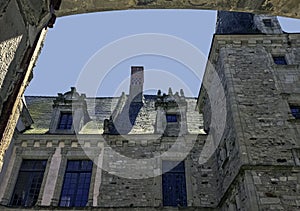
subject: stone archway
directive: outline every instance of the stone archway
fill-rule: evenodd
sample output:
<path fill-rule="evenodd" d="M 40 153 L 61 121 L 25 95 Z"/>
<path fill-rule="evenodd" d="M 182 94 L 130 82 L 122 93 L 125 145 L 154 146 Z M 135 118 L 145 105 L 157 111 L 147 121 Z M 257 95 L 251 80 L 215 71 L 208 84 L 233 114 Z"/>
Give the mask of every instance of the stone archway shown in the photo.
<path fill-rule="evenodd" d="M 2 165 L 2 160 L 13 134 L 22 105 L 21 99 L 25 89 L 31 78 L 32 70 L 36 61 L 43 44 L 44 37 L 47 31 L 46 27 L 53 27 L 56 17 L 93 12 L 132 9 L 207 9 L 248 12 L 261 13 L 291 17 L 300 18 L 300 5 L 299 0 L 230 0 L 164 0 L 112 0 L 108 1 L 90 0 L 81 1 L 75 0 L 5 0 L 0 3 L 0 88 L 0 134 L 2 134 L 0 144 L 0 170 Z"/>
<path fill-rule="evenodd" d="M 239 11 L 244 12 L 263 13 L 267 13 L 271 15 L 277 15 L 298 18 L 300 17 L 299 11 L 300 7 L 298 0 L 287 0 L 283 1 L 277 0 L 236 0 L 232 1 L 228 0 L 215 0 L 211 1 L 207 0 L 118 0 L 104 1 L 106 2 L 95 0 L 78 1 L 72 0 L 63 0 L 61 4 L 60 9 L 57 13 L 58 16 L 62 16 L 85 13 L 91 12 L 106 11 L 114 10 L 137 9 L 205 9 L 216 10 Z"/>

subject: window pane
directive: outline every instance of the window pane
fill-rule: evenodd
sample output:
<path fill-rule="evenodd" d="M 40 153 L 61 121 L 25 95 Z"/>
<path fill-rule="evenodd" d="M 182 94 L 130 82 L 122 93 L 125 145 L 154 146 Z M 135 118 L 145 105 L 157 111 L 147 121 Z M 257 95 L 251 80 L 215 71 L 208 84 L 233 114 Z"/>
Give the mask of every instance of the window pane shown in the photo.
<path fill-rule="evenodd" d="M 280 65 L 287 65 L 287 64 L 286 60 L 284 56 L 274 56 L 273 59 L 275 64 Z"/>
<path fill-rule="evenodd" d="M 300 106 L 290 106 L 291 112 L 293 116 L 297 119 L 300 119 Z"/>
<path fill-rule="evenodd" d="M 166 116 L 167 122 L 177 122 L 177 116 L 175 115 L 167 114 Z"/>
<path fill-rule="evenodd" d="M 41 186 L 46 165 L 46 160 L 23 160 L 19 173 L 10 204 L 14 206 L 21 206 L 30 207 L 35 205 L 37 201 Z"/>
<path fill-rule="evenodd" d="M 60 206 L 69 207 L 82 207 L 87 205 L 89 192 L 90 183 L 92 170 L 92 161 L 86 160 L 78 161 L 80 160 L 74 160 L 72 161 L 68 161 L 62 190 L 60 202 Z"/>
<path fill-rule="evenodd" d="M 272 23 L 271 19 L 264 19 L 263 22 L 266 27 L 272 27 Z"/>
<path fill-rule="evenodd" d="M 72 127 L 73 118 L 72 117 L 72 113 L 67 112 L 65 113 L 62 112 L 60 118 L 59 123 L 57 129 L 71 129 Z"/>

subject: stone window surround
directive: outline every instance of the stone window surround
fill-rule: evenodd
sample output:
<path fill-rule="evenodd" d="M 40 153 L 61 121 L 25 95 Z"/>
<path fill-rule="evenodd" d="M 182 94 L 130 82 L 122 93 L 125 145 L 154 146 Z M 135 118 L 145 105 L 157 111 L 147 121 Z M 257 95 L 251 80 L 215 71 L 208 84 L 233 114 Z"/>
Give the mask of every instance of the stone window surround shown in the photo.
<path fill-rule="evenodd" d="M 273 56 L 273 60 L 276 65 L 288 65 L 286 58 L 286 56 L 284 55 L 273 55 L 272 58 Z M 278 63 L 279 61 L 282 62 L 284 63 Z"/>
<path fill-rule="evenodd" d="M 294 117 L 290 108 L 292 107 L 290 106 L 300 106 L 300 102 L 299 99 L 300 95 L 295 93 L 291 94 L 287 93 L 282 93 L 282 97 L 285 102 L 286 107 L 286 111 L 288 116 L 287 120 L 290 121 L 297 121 L 298 123 L 298 119 L 297 119 Z"/>
<path fill-rule="evenodd" d="M 88 198 L 88 202 L 87 206 L 93 206 L 93 202 L 94 196 L 93 196 L 95 184 L 95 179 L 97 171 L 97 165 L 94 163 L 98 163 L 98 157 L 101 153 L 101 149 L 97 148 L 96 150 L 87 149 L 83 151 L 81 148 L 66 147 L 61 149 L 61 155 L 62 153 L 60 168 L 59 166 L 59 171 L 57 181 L 55 186 L 56 186 L 53 196 L 51 200 L 51 206 L 59 206 L 60 197 L 65 174 L 68 160 L 89 160 L 93 161 L 92 174 L 90 184 L 89 194 Z M 89 155 L 85 155 L 87 151 Z"/>
<path fill-rule="evenodd" d="M 285 58 L 287 64 L 283 66 L 286 66 L 284 67 L 292 65 L 293 63 L 292 55 L 284 50 L 280 49 L 272 49 L 271 53 L 270 51 L 270 56 L 271 66 L 276 66 L 274 67 L 281 66 L 281 65 L 276 64 L 274 61 L 273 57 L 279 57 L 281 56 Z"/>
<path fill-rule="evenodd" d="M 16 148 L 16 157 L 15 161 L 13 165 L 13 169 L 18 169 L 17 173 L 18 172 L 24 159 L 43 159 L 47 160 L 47 164 L 45 169 L 43 181 L 40 190 L 39 196 L 36 204 L 39 205 L 41 204 L 42 196 L 46 181 L 46 179 L 45 175 L 47 175 L 49 170 L 51 158 L 55 151 L 55 149 L 53 148 L 47 148 L 42 151 L 38 148 L 32 147 L 24 148 L 19 146 L 17 147 Z M 1 204 L 5 205 L 9 205 L 15 186 L 18 176 L 18 174 L 11 173 L 10 178 L 6 188 L 6 190 L 1 201 Z"/>
<path fill-rule="evenodd" d="M 10 206 L 15 207 L 22 206 L 26 207 L 30 207 L 35 206 L 39 195 L 42 181 L 43 181 L 45 169 L 47 164 L 47 160 L 33 159 L 23 159 L 18 175 L 16 183 L 14 189 L 13 194 L 10 201 Z"/>
<path fill-rule="evenodd" d="M 290 112 L 294 118 L 294 119 L 298 119 L 296 120 L 300 119 L 300 114 L 299 116 L 300 112 L 300 105 L 298 104 L 289 104 L 290 110 Z M 298 110 L 298 112 L 293 112 L 293 109 Z"/>
<path fill-rule="evenodd" d="M 72 113 L 73 116 L 73 114 L 72 109 L 63 108 L 65 109 L 58 108 L 55 108 L 55 111 L 53 113 L 52 120 L 50 124 L 50 131 L 51 133 L 68 134 L 73 134 L 74 132 L 73 122 L 71 129 L 58 129 L 58 127 L 60 119 L 62 113 Z M 74 122 L 74 119 L 73 120 Z"/>
<path fill-rule="evenodd" d="M 272 19 L 268 18 L 264 18 L 263 20 L 264 26 L 268 27 L 272 27 L 273 26 Z"/>

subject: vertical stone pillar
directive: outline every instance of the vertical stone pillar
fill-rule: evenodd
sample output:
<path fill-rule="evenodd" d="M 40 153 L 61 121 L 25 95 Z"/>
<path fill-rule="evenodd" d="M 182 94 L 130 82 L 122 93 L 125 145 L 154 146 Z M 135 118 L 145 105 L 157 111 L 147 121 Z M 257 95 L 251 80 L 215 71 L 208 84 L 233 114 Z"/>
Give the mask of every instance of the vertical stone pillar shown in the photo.
<path fill-rule="evenodd" d="M 102 172 L 103 156 L 103 150 L 101 150 L 101 152 L 98 157 L 97 156 L 94 160 L 94 163 L 97 164 L 97 168 L 96 173 L 94 186 L 93 199 L 93 205 L 94 207 L 98 206 L 98 197 L 100 193 L 101 195 L 100 190 L 102 176 Z"/>
<path fill-rule="evenodd" d="M 162 134 L 163 134 L 166 126 L 166 122 L 165 113 L 164 109 L 162 107 L 158 107 L 157 110 L 156 120 L 155 125 L 155 133 Z"/>
<path fill-rule="evenodd" d="M 50 206 L 51 204 L 51 200 L 53 197 L 59 172 L 60 165 L 62 156 L 61 155 L 61 148 L 59 147 L 57 147 L 53 156 L 52 157 L 49 170 L 48 173 L 46 182 L 43 193 L 41 204 L 43 206 Z"/>
<path fill-rule="evenodd" d="M 5 165 L 4 169 L 5 169 L 0 176 L 1 181 L 0 186 L 0 200 L 1 204 L 3 202 L 3 198 L 5 195 L 6 190 L 9 182 L 10 180 L 10 176 L 14 170 L 16 173 L 16 170 L 14 169 L 14 165 L 16 157 L 16 150 L 14 146 L 11 150 L 12 151 L 10 157 L 9 156 L 9 161 L 7 165 Z"/>

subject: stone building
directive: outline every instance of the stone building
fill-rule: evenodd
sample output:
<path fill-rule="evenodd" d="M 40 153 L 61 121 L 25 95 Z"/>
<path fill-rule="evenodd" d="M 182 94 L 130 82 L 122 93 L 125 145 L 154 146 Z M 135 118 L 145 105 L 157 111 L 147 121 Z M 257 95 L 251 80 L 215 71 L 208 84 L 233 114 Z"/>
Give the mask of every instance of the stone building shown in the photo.
<path fill-rule="evenodd" d="M 18 122 L 13 139 L 7 152 L 0 176 L 0 210 L 14 210 L 23 208 L 45 210 L 65 210 L 69 208 L 100 210 L 259 210 L 300 210 L 300 148 L 299 143 L 300 95 L 300 47 L 300 34 L 288 34 L 283 32 L 276 17 L 243 13 L 219 12 L 217 25 L 206 69 L 198 99 L 185 96 L 182 90 L 174 94 L 171 88 L 168 93 L 163 94 L 158 90 L 157 95 L 146 95 L 142 94 L 144 81 L 143 67 L 132 67 L 131 74 L 130 92 L 117 98 L 90 98 L 78 93 L 75 88 L 55 97 L 25 97 L 21 116 Z"/>

